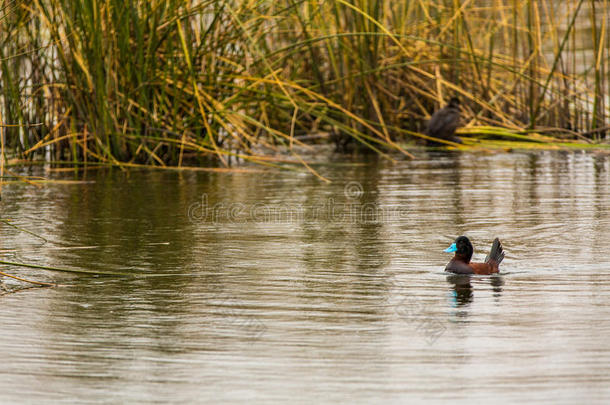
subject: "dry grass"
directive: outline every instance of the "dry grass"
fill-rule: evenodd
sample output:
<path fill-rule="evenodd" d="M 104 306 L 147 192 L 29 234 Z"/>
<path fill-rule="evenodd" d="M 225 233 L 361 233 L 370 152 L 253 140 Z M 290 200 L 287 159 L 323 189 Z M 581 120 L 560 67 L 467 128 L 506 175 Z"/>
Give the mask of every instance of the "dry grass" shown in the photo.
<path fill-rule="evenodd" d="M 540 144 L 530 130 L 544 128 L 545 133 L 567 134 L 571 142 L 598 141 L 606 137 L 609 111 L 608 53 L 610 44 L 608 0 L 527 1 L 523 0 L 439 0 L 435 1 L 343 0 L 227 1 L 127 0 L 85 1 L 61 0 L 11 1 L 0 6 L 0 122 L 16 125 L 4 129 L 3 147 L 16 157 L 60 162 L 183 167 L 188 164 L 229 166 L 237 159 L 275 167 L 286 159 L 276 152 L 292 154 L 291 161 L 305 163 L 294 146 L 306 146 L 301 135 L 319 132 L 337 133 L 379 153 L 390 149 L 403 150 L 399 145 L 417 137 L 430 113 L 452 95 L 459 95 L 465 104 L 466 133 L 494 133 L 507 142 L 519 142 L 520 147 Z M 506 138 L 506 133 L 522 133 L 522 139 Z"/>

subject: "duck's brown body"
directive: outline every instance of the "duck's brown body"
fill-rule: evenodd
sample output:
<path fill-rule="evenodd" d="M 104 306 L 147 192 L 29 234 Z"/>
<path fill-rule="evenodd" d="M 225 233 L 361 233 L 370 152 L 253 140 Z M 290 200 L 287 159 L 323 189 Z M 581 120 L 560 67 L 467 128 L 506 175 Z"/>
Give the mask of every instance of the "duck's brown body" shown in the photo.
<path fill-rule="evenodd" d="M 498 273 L 499 269 L 499 263 L 495 262 L 491 263 L 483 263 L 471 262 L 467 263 L 461 260 L 454 257 L 446 266 L 445 271 L 460 274 L 479 274 L 486 275 L 496 273 Z"/>
<path fill-rule="evenodd" d="M 473 253 L 473 247 L 469 240 L 465 236 L 461 236 L 456 239 L 456 250 L 454 256 L 446 266 L 445 271 L 460 274 L 478 274 L 487 275 L 499 272 L 499 265 L 502 261 L 504 257 L 502 246 L 498 238 L 493 241 L 491 250 L 484 263 L 474 263 L 470 261 Z"/>

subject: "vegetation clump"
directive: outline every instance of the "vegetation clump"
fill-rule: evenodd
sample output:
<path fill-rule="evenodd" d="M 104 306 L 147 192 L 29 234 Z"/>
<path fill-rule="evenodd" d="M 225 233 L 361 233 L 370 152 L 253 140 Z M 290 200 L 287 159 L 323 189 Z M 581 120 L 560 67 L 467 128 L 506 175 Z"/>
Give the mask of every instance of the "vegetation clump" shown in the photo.
<path fill-rule="evenodd" d="M 422 137 L 428 117 L 451 97 L 459 96 L 464 127 L 458 132 L 464 143 L 453 147 L 509 147 L 512 141 L 519 145 L 584 145 L 604 140 L 608 132 L 608 55 L 610 40 L 608 0 L 531 1 L 527 0 L 442 0 L 434 1 L 346 0 L 188 0 L 86 0 L 6 0 L 0 7 L 0 124 L 3 130 L 3 152 L 22 159 L 79 164 L 90 162 L 112 165 L 184 166 L 192 158 L 210 158 L 228 166 L 234 158 L 269 165 L 287 160 L 276 152 L 293 154 L 295 163 L 304 163 L 296 147 L 326 140 L 380 152 L 395 149 L 408 154 L 404 146 Z"/>

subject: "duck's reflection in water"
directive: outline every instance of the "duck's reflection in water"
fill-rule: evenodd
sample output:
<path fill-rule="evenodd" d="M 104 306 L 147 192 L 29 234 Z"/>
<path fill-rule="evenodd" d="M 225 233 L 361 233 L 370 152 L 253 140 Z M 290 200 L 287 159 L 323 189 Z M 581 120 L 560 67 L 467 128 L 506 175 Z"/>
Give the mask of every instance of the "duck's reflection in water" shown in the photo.
<path fill-rule="evenodd" d="M 501 297 L 503 290 L 504 280 L 502 276 L 495 274 L 497 275 L 492 275 L 490 278 L 490 283 L 492 287 L 493 293 L 494 298 L 498 299 Z"/>
<path fill-rule="evenodd" d="M 471 303 L 473 299 L 473 292 L 470 275 L 463 275 L 453 274 L 447 276 L 447 281 L 453 285 L 453 290 L 451 299 L 452 301 L 452 305 L 458 307 L 467 305 Z"/>
<path fill-rule="evenodd" d="M 451 298 L 451 302 L 454 307 L 458 307 L 465 306 L 472 303 L 474 297 L 472 283 L 471 275 L 452 274 L 447 276 L 447 282 L 452 284 L 453 289 Z M 504 281 L 502 276 L 498 275 L 491 275 L 493 276 L 477 279 L 478 282 L 489 281 L 492 288 L 494 298 L 499 299 L 501 296 L 503 289 Z"/>

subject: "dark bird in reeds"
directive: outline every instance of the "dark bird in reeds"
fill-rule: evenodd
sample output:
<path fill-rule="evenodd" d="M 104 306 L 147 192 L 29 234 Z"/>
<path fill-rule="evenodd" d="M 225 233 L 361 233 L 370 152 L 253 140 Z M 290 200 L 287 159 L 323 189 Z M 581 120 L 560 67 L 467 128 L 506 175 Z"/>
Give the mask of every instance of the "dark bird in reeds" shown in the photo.
<path fill-rule="evenodd" d="M 460 102 L 457 97 L 452 97 L 447 105 L 441 109 L 433 113 L 428 123 L 426 133 L 429 136 L 458 143 L 462 143 L 461 139 L 454 134 L 460 123 L 460 109 L 459 111 Z M 441 145 L 441 143 L 430 141 L 427 143 L 434 145 Z"/>
<path fill-rule="evenodd" d="M 484 263 L 473 263 L 471 260 L 473 253 L 473 247 L 469 239 L 465 236 L 459 236 L 451 246 L 444 251 L 448 253 L 455 253 L 454 256 L 446 266 L 445 271 L 458 274 L 487 274 L 498 273 L 500 264 L 504 257 L 502 245 L 498 238 L 494 239 L 491 250 L 486 258 Z"/>

